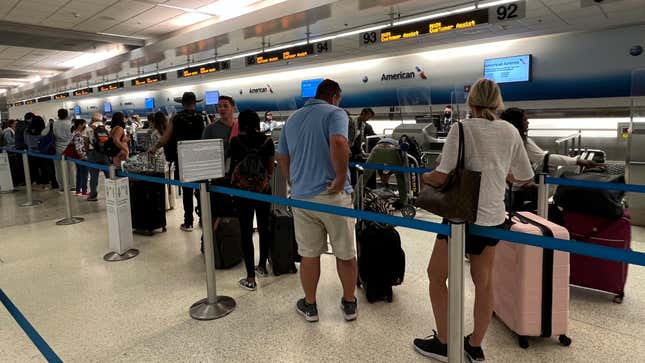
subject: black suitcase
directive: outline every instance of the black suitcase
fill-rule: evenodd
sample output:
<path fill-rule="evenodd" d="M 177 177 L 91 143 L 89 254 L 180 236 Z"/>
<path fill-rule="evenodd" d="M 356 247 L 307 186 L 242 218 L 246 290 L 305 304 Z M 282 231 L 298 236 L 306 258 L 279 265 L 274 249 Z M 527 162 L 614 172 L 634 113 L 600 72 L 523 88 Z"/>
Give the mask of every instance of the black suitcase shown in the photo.
<path fill-rule="evenodd" d="M 288 210 L 279 208 L 271 211 L 270 225 L 272 238 L 269 250 L 269 262 L 272 267 L 273 273 L 277 276 L 288 273 L 296 273 L 297 269 L 295 263 L 300 262 L 300 258 L 296 241 L 293 216 Z"/>
<path fill-rule="evenodd" d="M 365 291 L 368 302 L 372 303 L 379 300 L 385 300 L 392 303 L 393 297 L 392 286 L 400 285 L 403 281 L 405 272 L 405 254 L 402 248 L 399 234 L 393 226 L 377 224 L 366 221 L 359 221 L 356 228 L 359 276 L 358 283 Z"/>
<path fill-rule="evenodd" d="M 160 229 L 164 232 L 166 231 L 165 189 L 165 185 L 161 184 L 138 180 L 130 179 L 131 214 L 132 216 L 132 227 L 135 233 L 148 235 L 152 235 L 154 231 Z M 163 174 L 154 174 L 153 176 L 163 178 Z"/>
<path fill-rule="evenodd" d="M 238 218 L 232 217 L 222 217 L 216 219 L 216 228 L 214 236 L 214 253 L 215 269 L 227 269 L 238 265 L 243 259 L 243 254 L 241 244 L 241 239 L 240 224 Z"/>

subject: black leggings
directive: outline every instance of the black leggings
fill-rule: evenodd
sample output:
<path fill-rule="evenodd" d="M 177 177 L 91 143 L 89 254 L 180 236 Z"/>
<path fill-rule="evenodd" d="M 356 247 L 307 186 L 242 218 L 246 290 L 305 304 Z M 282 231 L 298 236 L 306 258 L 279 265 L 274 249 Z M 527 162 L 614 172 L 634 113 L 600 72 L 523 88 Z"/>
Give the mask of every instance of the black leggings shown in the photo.
<path fill-rule="evenodd" d="M 260 257 L 259 266 L 266 267 L 271 236 L 269 221 L 270 215 L 270 203 L 262 202 L 254 200 L 240 198 L 238 201 L 239 205 L 239 217 L 241 232 L 241 238 L 243 254 L 248 278 L 255 278 L 255 268 L 254 259 L 255 253 L 253 241 L 253 215 L 256 214 L 260 240 L 259 242 L 260 250 Z"/>

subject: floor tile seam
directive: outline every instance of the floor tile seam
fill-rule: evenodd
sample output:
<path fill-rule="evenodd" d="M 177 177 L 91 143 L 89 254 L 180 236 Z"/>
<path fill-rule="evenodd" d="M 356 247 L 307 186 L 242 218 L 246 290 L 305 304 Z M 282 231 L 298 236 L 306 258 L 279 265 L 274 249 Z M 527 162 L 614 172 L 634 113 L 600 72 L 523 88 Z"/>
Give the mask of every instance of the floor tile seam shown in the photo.
<path fill-rule="evenodd" d="M 45 219 L 37 221 L 29 221 L 25 223 L 21 223 L 10 225 L 0 225 L 0 230 L 4 229 L 17 228 L 23 227 L 29 225 L 33 225 L 37 226 L 44 223 L 50 223 L 53 221 L 57 221 L 65 218 L 65 216 L 62 216 L 49 219 Z M 83 214 L 79 213 L 72 212 L 75 216 L 84 218 L 86 220 L 81 223 L 91 222 L 95 222 L 92 220 L 88 220 L 88 216 L 92 216 L 98 214 L 102 214 L 106 212 L 105 210 L 101 211 L 86 213 L 81 213 Z M 62 227 L 60 226 L 56 226 L 54 223 L 49 226 L 54 227 Z"/>
<path fill-rule="evenodd" d="M 596 324 L 586 321 L 578 319 L 572 318 L 570 318 L 570 320 L 597 328 L 610 332 L 623 336 L 625 336 L 633 338 L 641 341 L 645 341 L 645 338 L 616 330 L 600 325 Z"/>

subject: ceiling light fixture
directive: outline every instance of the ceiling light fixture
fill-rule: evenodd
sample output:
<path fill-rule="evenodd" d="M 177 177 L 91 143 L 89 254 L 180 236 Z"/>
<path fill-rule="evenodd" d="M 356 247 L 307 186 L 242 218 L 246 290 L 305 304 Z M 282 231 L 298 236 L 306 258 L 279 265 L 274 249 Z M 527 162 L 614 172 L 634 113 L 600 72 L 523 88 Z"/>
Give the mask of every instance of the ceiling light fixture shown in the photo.
<path fill-rule="evenodd" d="M 212 18 L 212 16 L 198 12 L 188 12 L 178 16 L 174 18 L 170 21 L 173 25 L 182 27 L 192 25 Z"/>

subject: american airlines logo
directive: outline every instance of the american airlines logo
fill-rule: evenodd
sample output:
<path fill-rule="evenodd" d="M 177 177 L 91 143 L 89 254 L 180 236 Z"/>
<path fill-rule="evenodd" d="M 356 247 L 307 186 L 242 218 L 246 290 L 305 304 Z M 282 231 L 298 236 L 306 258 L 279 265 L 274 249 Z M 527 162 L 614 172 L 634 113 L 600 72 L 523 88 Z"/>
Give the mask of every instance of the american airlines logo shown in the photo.
<path fill-rule="evenodd" d="M 400 73 L 388 74 L 382 74 L 381 81 L 387 81 L 405 79 L 411 79 L 415 78 L 415 73 L 413 72 L 398 72 Z"/>
<path fill-rule="evenodd" d="M 414 79 L 418 76 L 420 78 L 424 80 L 428 78 L 427 74 L 423 70 L 420 66 L 415 66 L 415 72 L 401 72 L 389 74 L 382 74 L 381 81 L 403 80 L 410 79 Z M 365 83 L 367 80 L 362 81 Z"/>
<path fill-rule="evenodd" d="M 273 90 L 270 85 L 267 84 L 266 87 L 252 88 L 249 89 L 249 94 L 253 94 L 270 93 L 274 93 Z"/>

